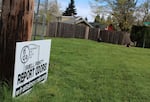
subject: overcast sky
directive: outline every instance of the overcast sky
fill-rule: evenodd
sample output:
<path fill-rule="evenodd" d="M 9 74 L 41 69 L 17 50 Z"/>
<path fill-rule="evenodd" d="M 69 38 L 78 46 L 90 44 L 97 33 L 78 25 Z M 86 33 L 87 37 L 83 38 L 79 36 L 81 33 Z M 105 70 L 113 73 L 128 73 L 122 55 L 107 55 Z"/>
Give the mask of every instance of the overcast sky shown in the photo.
<path fill-rule="evenodd" d="M 82 16 L 83 18 L 87 17 L 89 21 L 93 21 L 94 17 L 91 15 L 93 15 L 91 11 L 90 2 L 88 2 L 92 0 L 74 0 L 75 2 L 75 4 L 77 11 L 78 16 Z M 60 4 L 62 12 L 63 10 L 64 12 L 67 6 L 68 8 L 68 4 L 70 3 L 70 0 L 58 0 L 59 5 Z M 141 3 L 145 1 L 146 0 L 138 0 L 138 5 Z"/>
<path fill-rule="evenodd" d="M 93 1 L 91 0 L 74 0 L 75 2 L 75 6 L 77 10 L 77 16 L 82 16 L 83 18 L 87 17 L 88 19 L 88 21 L 93 22 L 94 18 L 92 12 L 91 13 L 90 1 Z M 68 6 L 68 5 L 70 2 L 70 0 L 57 0 L 59 5 L 60 5 L 61 9 L 61 11 L 65 11 Z M 146 0 L 138 0 L 138 5 L 143 2 Z M 46 0 L 41 0 L 41 2 L 44 1 Z M 49 2 L 51 1 L 53 0 L 49 0 Z M 34 0 L 37 1 L 39 0 Z"/>

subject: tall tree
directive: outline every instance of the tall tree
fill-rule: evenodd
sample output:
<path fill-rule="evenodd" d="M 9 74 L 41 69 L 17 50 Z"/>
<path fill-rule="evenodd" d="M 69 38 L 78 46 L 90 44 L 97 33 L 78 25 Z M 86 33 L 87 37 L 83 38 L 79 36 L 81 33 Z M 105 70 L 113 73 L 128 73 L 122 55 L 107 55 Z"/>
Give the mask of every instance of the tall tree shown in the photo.
<path fill-rule="evenodd" d="M 119 24 L 120 29 L 123 31 L 129 31 L 127 30 L 131 29 L 133 22 L 134 24 L 134 19 L 133 15 L 136 4 L 135 0 L 117 0 L 113 3 L 112 10 L 113 10 L 112 14 L 117 20 Z"/>
<path fill-rule="evenodd" d="M 85 16 L 85 20 L 88 21 L 88 18 L 86 17 Z"/>
<path fill-rule="evenodd" d="M 105 24 L 106 23 L 104 15 L 102 15 L 100 19 L 100 23 L 103 24 Z"/>
<path fill-rule="evenodd" d="M 103 8 L 101 7 L 105 8 L 104 11 L 106 13 L 113 16 L 116 20 L 118 24 L 120 29 L 123 31 L 128 31 L 131 27 L 134 21 L 134 17 L 133 16 L 137 1 L 135 0 L 94 0 L 95 2 L 99 4 L 98 6 L 97 4 L 97 8 Z"/>
<path fill-rule="evenodd" d="M 76 11 L 75 4 L 74 0 L 71 0 L 68 6 L 64 12 L 63 11 L 63 16 L 70 16 L 77 15 Z"/>
<path fill-rule="evenodd" d="M 150 17 L 149 19 L 150 13 L 150 0 L 146 0 L 142 3 L 140 3 L 142 4 L 137 7 L 135 15 L 138 22 L 139 24 L 139 21 L 142 25 L 144 23 L 142 22 L 149 21 L 150 21 Z"/>
<path fill-rule="evenodd" d="M 100 19 L 101 21 L 100 16 L 98 13 L 97 16 L 95 18 L 94 22 L 96 23 L 100 23 Z"/>
<path fill-rule="evenodd" d="M 45 0 L 45 2 L 41 2 L 40 4 L 39 13 L 41 15 L 45 15 L 46 13 L 47 22 L 51 21 L 55 18 L 53 17 L 57 18 L 56 17 L 61 15 L 60 7 L 57 1 L 58 0 L 50 0 L 48 3 L 48 0 L 47 1 Z M 37 18 L 39 19 L 37 20 L 42 21 L 42 16 Z M 45 8 L 46 5 L 48 7 Z M 47 2 L 47 5 L 46 4 Z"/>
<path fill-rule="evenodd" d="M 109 25 L 113 23 L 112 17 L 110 15 L 107 17 L 106 24 Z"/>
<path fill-rule="evenodd" d="M 150 0 L 146 0 L 143 4 L 141 8 L 143 8 L 144 15 L 143 20 L 143 22 L 148 21 L 148 17 L 150 13 Z"/>
<path fill-rule="evenodd" d="M 57 1 L 58 0 L 51 0 L 48 4 L 47 18 L 48 21 L 53 21 L 53 19 L 61 15 L 60 7 Z M 40 10 L 42 14 L 43 10 L 43 9 Z"/>

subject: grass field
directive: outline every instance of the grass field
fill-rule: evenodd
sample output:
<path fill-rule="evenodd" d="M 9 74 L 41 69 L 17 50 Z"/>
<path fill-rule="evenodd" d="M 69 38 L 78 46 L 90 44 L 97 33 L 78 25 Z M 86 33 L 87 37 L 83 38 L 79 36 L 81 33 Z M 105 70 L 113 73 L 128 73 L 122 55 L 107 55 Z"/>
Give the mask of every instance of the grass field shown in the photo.
<path fill-rule="evenodd" d="M 77 39 L 67 39 L 53 38 L 52 41 L 52 45 L 50 62 L 49 75 L 47 82 L 44 84 L 35 86 L 30 94 L 21 97 L 16 99 L 11 99 L 11 93 L 9 89 L 5 86 L 0 89 L 2 95 L 0 95 L 0 102 L 59 102 L 150 102 L 150 49 L 132 48 L 133 47 L 128 48 L 124 46 L 115 45 L 103 43 L 98 43 L 93 41 Z"/>

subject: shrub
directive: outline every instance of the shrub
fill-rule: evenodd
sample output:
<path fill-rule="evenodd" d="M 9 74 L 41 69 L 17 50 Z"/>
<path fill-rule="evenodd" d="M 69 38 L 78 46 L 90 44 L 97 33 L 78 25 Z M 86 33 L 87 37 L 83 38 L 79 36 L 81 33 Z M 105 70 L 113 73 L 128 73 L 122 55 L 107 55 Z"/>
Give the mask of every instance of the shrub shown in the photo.
<path fill-rule="evenodd" d="M 133 42 L 137 42 L 136 47 L 141 47 L 150 48 L 150 27 L 142 26 L 133 26 L 132 28 L 131 35 L 131 39 Z"/>

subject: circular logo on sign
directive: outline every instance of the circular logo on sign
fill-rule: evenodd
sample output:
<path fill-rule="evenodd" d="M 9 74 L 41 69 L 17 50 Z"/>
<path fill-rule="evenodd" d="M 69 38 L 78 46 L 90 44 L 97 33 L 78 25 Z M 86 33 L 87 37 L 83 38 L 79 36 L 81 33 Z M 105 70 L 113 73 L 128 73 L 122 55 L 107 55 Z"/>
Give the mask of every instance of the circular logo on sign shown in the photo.
<path fill-rule="evenodd" d="M 21 51 L 20 58 L 22 63 L 26 63 L 29 59 L 29 52 L 30 54 L 29 47 L 28 46 L 24 46 Z"/>

